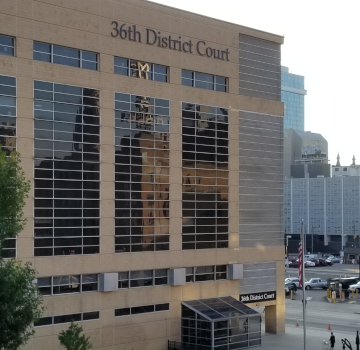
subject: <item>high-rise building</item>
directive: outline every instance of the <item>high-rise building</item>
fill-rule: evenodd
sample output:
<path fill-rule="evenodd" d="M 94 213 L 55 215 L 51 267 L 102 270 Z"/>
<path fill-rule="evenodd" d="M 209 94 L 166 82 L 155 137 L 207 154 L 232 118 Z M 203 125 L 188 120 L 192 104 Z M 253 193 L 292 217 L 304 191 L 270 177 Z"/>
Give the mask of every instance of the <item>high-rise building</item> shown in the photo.
<path fill-rule="evenodd" d="M 25 210 L 27 225 L 18 238 L 8 241 L 4 255 L 32 262 L 39 273 L 37 283 L 44 296 L 45 314 L 35 325 L 36 334 L 23 349 L 59 349 L 57 334 L 73 320 L 81 323 L 97 349 L 167 350 L 169 340 L 207 349 L 237 349 L 258 345 L 261 341 L 261 316 L 254 308 L 265 305 L 265 324 L 267 332 L 283 332 L 285 327 L 284 258 L 282 211 L 283 107 L 281 100 L 281 47 L 283 37 L 141 0 L 2 0 L 0 11 L 0 141 L 7 151 L 19 150 L 27 178 L 31 180 L 32 188 Z"/>
<path fill-rule="evenodd" d="M 295 179 L 285 179 L 284 186 L 284 224 L 285 234 L 292 236 L 292 241 L 299 241 L 295 235 L 300 235 L 302 222 L 304 232 L 307 237 L 307 251 L 316 253 L 319 251 L 326 252 L 337 253 L 345 247 L 355 242 L 359 243 L 360 223 L 359 217 L 360 203 L 360 176 L 351 176 L 349 177 L 326 177 Z"/>
<path fill-rule="evenodd" d="M 282 66 L 281 69 L 281 100 L 284 104 L 284 129 L 291 129 L 295 130 L 304 131 L 304 97 L 307 93 L 304 87 L 304 77 L 299 75 L 293 74 L 289 72 L 289 68 Z"/>
<path fill-rule="evenodd" d="M 328 144 L 325 138 L 321 134 L 289 129 L 284 129 L 284 176 L 287 178 L 303 178 L 307 177 L 314 178 L 321 176 L 330 177 L 331 171 L 331 167 L 328 163 Z"/>

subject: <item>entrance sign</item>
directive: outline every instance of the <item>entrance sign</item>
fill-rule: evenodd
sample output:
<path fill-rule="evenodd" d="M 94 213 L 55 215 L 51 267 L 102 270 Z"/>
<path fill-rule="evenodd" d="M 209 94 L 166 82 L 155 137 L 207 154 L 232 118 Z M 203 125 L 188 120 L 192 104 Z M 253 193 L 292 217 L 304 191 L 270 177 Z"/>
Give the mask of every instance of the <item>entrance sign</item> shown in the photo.
<path fill-rule="evenodd" d="M 263 301 L 267 301 L 276 300 L 276 291 L 271 291 L 267 292 L 253 293 L 248 294 L 244 294 L 240 295 L 240 302 L 245 303 L 249 303 Z"/>

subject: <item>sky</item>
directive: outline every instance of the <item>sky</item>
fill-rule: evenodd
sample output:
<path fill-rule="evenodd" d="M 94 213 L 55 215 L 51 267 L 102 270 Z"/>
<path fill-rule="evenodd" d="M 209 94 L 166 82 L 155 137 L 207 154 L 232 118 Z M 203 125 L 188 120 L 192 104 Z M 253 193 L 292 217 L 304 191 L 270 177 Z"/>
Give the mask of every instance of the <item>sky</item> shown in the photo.
<path fill-rule="evenodd" d="M 305 99 L 305 130 L 322 134 L 328 142 L 330 163 L 335 165 L 337 153 L 339 152 L 341 165 L 350 165 L 354 153 L 356 158 L 356 163 L 360 165 L 360 122 L 358 104 L 360 104 L 360 71 L 358 67 L 360 63 L 360 22 L 359 18 L 360 2 L 355 0 L 336 1 L 332 0 L 304 0 L 300 1 L 284 0 L 156 0 L 155 2 L 211 17 L 284 36 L 284 44 L 282 48 L 282 65 L 289 67 L 291 73 L 305 76 L 305 88 L 307 92 Z"/>

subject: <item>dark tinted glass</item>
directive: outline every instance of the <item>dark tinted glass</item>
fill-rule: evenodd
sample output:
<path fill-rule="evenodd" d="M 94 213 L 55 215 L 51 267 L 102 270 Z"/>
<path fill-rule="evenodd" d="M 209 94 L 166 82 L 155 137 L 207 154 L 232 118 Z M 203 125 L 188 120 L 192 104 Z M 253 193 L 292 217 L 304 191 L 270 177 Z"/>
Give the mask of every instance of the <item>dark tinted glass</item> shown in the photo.
<path fill-rule="evenodd" d="M 130 308 L 124 308 L 120 309 L 115 309 L 115 316 L 123 316 L 130 315 Z"/>
<path fill-rule="evenodd" d="M 54 324 L 65 323 L 74 321 L 75 322 L 81 321 L 81 313 L 76 313 L 78 314 L 70 314 L 66 315 L 54 316 Z"/>
<path fill-rule="evenodd" d="M 138 314 L 145 313 L 154 312 L 154 305 L 145 305 L 147 306 L 132 307 L 131 310 L 131 314 Z"/>
<path fill-rule="evenodd" d="M 182 138 L 183 146 L 182 156 L 184 161 L 183 168 L 183 199 L 182 216 L 188 218 L 189 225 L 185 221 L 182 228 L 183 238 L 183 249 L 208 249 L 227 246 L 227 232 L 223 228 L 227 226 L 228 215 L 227 210 L 227 167 L 226 163 L 228 154 L 227 139 L 218 139 L 217 134 L 217 129 L 227 133 L 220 136 L 227 137 L 228 124 L 215 122 L 224 118 L 223 109 L 216 107 L 183 103 L 183 134 Z M 196 280 L 203 281 L 215 279 L 214 272 L 202 272 L 198 269 Z M 219 272 L 219 279 L 224 277 L 224 272 Z"/>
<path fill-rule="evenodd" d="M 165 303 L 163 304 L 156 304 L 155 307 L 155 311 L 164 311 L 169 310 L 169 303 Z"/>
<path fill-rule="evenodd" d="M 97 319 L 99 319 L 99 311 L 95 311 L 93 312 L 89 312 L 83 313 L 83 321 Z"/>
<path fill-rule="evenodd" d="M 43 317 L 38 320 L 39 321 L 34 322 L 34 326 L 37 327 L 43 326 L 50 325 L 53 323 L 53 320 L 51 316 L 47 317 Z"/>
<path fill-rule="evenodd" d="M 42 170 L 35 169 L 35 198 L 55 198 L 55 202 L 50 202 L 54 207 L 43 207 L 43 203 L 36 201 L 34 210 L 35 218 L 61 218 L 55 221 L 56 230 L 47 232 L 47 237 L 54 235 L 59 238 L 45 240 L 37 238 L 35 244 L 37 256 L 44 255 L 54 255 L 94 254 L 99 252 L 99 222 L 95 222 L 93 218 L 99 217 L 99 201 L 86 202 L 81 199 L 99 199 L 99 126 L 84 125 L 84 120 L 91 117 L 84 117 L 80 114 L 87 108 L 93 108 L 82 105 L 83 101 L 94 104 L 91 100 L 96 96 L 99 97 L 99 91 L 91 89 L 84 89 L 80 87 L 58 84 L 54 84 L 54 93 L 46 93 L 39 96 L 36 89 L 34 95 L 46 100 L 40 101 L 36 100 L 34 104 L 36 108 L 52 108 L 53 99 L 62 103 L 54 103 L 56 120 L 66 121 L 66 123 L 59 122 L 36 120 L 34 125 L 35 145 L 34 155 L 36 167 L 46 168 Z M 52 90 L 53 85 L 45 82 L 35 82 L 34 86 L 41 89 Z M 97 283 L 89 284 L 84 287 L 84 291 L 97 290 Z M 35 221 L 35 233 L 40 227 L 40 222 Z M 55 249 L 40 250 L 40 247 L 53 247 L 60 247 Z M 89 221 L 80 219 L 89 216 Z M 59 293 L 70 292 L 60 290 Z M 94 144 L 82 143 L 84 142 L 91 142 Z M 80 238 L 83 234 L 87 238 Z M 87 226 L 91 226 L 89 231 Z"/>

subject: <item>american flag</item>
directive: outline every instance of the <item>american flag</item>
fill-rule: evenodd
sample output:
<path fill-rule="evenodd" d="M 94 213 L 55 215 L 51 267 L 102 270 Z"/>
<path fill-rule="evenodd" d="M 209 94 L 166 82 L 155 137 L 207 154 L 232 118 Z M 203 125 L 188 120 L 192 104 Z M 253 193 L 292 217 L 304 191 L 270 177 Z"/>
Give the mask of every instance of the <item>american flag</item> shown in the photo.
<path fill-rule="evenodd" d="M 302 242 L 299 242 L 298 255 L 298 262 L 299 260 L 298 268 L 298 272 L 299 286 L 301 289 L 302 285 L 302 271 L 303 267 L 302 254 Z"/>

